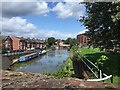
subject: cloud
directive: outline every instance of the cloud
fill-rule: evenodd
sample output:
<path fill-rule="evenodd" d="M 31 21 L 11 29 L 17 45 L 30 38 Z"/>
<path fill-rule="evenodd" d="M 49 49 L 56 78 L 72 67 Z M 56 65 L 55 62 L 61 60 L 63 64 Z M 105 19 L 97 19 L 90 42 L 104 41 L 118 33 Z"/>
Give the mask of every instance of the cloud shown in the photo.
<path fill-rule="evenodd" d="M 68 37 L 75 38 L 75 34 L 62 32 L 58 30 L 41 30 L 37 33 L 36 37 L 43 37 L 41 36 L 48 37 L 55 37 L 57 39 L 67 39 Z"/>
<path fill-rule="evenodd" d="M 83 2 L 85 0 L 44 0 L 46 2 Z M 30 2 L 43 1 L 43 0 L 12 0 L 12 2 Z M 11 0 L 0 0 L 3 2 L 11 2 Z"/>
<path fill-rule="evenodd" d="M 83 2 L 85 0 L 74 0 L 76 1 L 70 0 L 63 0 L 66 2 Z"/>
<path fill-rule="evenodd" d="M 79 18 L 79 17 L 84 15 L 85 9 L 84 5 L 82 4 L 77 3 L 79 2 L 71 2 L 61 3 L 61 2 L 57 4 L 52 10 L 53 12 L 57 12 L 56 13 L 59 18 L 65 18 L 72 17 Z"/>
<path fill-rule="evenodd" d="M 86 32 L 87 31 L 89 30 L 87 29 L 84 30 L 79 32 L 78 34 L 82 34 Z"/>
<path fill-rule="evenodd" d="M 79 16 L 83 16 L 84 12 L 85 12 L 85 8 L 83 4 L 79 4 L 78 2 L 71 2 L 71 0 L 66 1 L 66 0 L 64 0 L 65 2 L 64 3 L 58 2 L 56 6 L 52 8 L 50 7 L 48 7 L 48 3 L 44 1 L 40 0 L 42 1 L 29 2 L 25 2 L 22 0 L 20 1 L 22 2 L 16 2 L 18 1 L 14 0 L 11 2 L 2 2 L 2 5 L 0 5 L 0 8 L 2 8 L 2 16 L 5 17 L 10 17 L 8 18 L 19 16 L 32 15 L 30 14 L 39 15 L 43 15 L 45 16 L 51 11 L 55 12 L 59 18 L 65 18 L 72 17 L 79 18 Z"/>
<path fill-rule="evenodd" d="M 39 0 L 37 0 L 0 0 L 3 2 L 35 2 Z M 38 1 L 42 1 L 44 0 L 40 0 Z"/>
<path fill-rule="evenodd" d="M 27 20 L 25 19 L 23 19 L 19 17 L 14 17 L 10 19 L 6 18 L 2 18 L 2 20 L 0 20 L 1 23 L 2 21 L 2 26 L 1 24 L 2 28 L 2 33 L 3 35 L 18 36 L 25 36 L 25 37 L 29 35 L 37 29 L 37 27 L 31 23 L 27 22 Z"/>
<path fill-rule="evenodd" d="M 34 38 L 43 38 L 54 37 L 60 39 L 65 39 L 69 37 L 70 37 L 74 38 L 75 36 L 75 34 L 69 33 L 65 33 L 58 30 L 46 30 L 38 29 L 37 26 L 36 26 L 33 24 L 27 21 L 27 19 L 24 19 L 20 17 L 11 17 L 13 18 L 8 19 L 10 18 L 1 18 L 0 20 L 0 24 L 3 24 L 1 25 L 0 26 L 2 26 L 2 35 L 9 36 L 21 36 L 27 38 L 27 37 Z"/>
<path fill-rule="evenodd" d="M 5 17 L 10 17 L 23 16 L 31 14 L 41 15 L 45 15 L 49 12 L 48 3 L 41 1 L 43 2 L 2 2 L 2 6 L 0 6 L 2 9 L 2 16 Z"/>

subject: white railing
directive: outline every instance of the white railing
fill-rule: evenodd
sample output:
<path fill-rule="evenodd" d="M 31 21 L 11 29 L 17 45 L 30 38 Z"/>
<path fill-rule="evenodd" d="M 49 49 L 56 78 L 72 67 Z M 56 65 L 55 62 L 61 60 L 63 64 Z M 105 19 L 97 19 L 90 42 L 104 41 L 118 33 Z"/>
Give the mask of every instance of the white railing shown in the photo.
<path fill-rule="evenodd" d="M 102 70 L 101 70 L 94 64 L 88 59 L 84 56 L 82 55 L 80 55 L 82 58 L 83 63 L 86 65 L 89 70 L 93 73 L 96 78 L 97 79 L 87 79 L 87 81 L 103 81 L 108 79 L 112 79 L 112 75 L 109 75 L 109 76 L 102 72 Z M 86 63 L 88 62 L 90 64 L 94 67 L 96 68 L 96 69 L 99 73 L 99 75 L 96 74 L 94 70 L 93 72 L 93 69 Z M 88 61 L 86 62 L 84 61 Z M 83 60 L 83 58 L 84 58 L 84 59 Z M 104 76 L 104 77 L 103 78 L 103 76 Z M 111 82 L 112 82 L 112 81 L 111 80 Z"/>

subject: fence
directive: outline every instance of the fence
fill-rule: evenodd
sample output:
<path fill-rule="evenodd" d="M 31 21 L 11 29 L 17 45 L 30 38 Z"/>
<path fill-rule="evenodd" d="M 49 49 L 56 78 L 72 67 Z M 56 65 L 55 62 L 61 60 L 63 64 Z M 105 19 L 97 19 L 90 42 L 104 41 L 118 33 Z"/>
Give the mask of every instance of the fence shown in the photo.
<path fill-rule="evenodd" d="M 106 75 L 106 74 L 101 71 L 103 70 L 101 70 L 94 64 L 88 59 L 83 55 L 81 55 L 79 56 L 83 58 L 81 58 L 82 60 L 82 61 L 93 74 L 95 77 L 95 79 L 89 79 L 86 81 L 103 81 L 109 79 L 111 79 L 111 83 L 113 83 L 113 76 L 111 75 Z"/>
<path fill-rule="evenodd" d="M 6 53 L 1 56 L 6 56 L 17 55 L 21 55 L 28 54 L 34 52 L 32 49 L 31 51 L 29 51 L 17 52 Z"/>

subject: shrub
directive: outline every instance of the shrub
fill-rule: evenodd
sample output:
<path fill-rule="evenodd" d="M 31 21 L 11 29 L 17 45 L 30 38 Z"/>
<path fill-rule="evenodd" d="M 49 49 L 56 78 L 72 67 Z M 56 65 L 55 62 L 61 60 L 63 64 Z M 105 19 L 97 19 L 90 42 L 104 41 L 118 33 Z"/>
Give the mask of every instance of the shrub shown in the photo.
<path fill-rule="evenodd" d="M 96 61 L 95 65 L 96 63 L 97 67 L 101 69 L 102 67 L 103 69 L 104 64 L 109 58 L 107 56 L 103 55 Z"/>

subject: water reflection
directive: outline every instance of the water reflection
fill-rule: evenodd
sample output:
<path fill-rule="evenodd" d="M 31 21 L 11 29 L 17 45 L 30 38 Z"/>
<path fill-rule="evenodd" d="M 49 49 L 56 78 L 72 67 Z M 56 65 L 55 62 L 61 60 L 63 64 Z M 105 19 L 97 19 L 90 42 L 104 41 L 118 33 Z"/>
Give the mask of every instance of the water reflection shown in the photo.
<path fill-rule="evenodd" d="M 42 56 L 39 56 L 39 57 L 25 62 L 19 63 L 16 64 L 11 67 L 11 70 L 17 71 L 30 72 L 38 73 L 49 72 L 54 72 L 63 67 L 64 66 L 64 62 L 67 58 L 69 56 L 69 52 L 68 54 L 67 50 L 54 50 L 50 51 L 46 54 Z"/>

